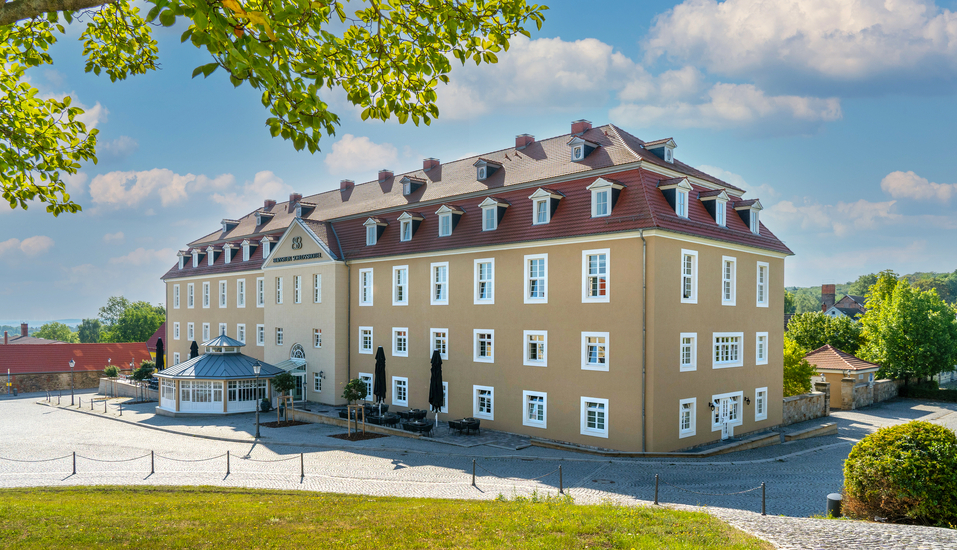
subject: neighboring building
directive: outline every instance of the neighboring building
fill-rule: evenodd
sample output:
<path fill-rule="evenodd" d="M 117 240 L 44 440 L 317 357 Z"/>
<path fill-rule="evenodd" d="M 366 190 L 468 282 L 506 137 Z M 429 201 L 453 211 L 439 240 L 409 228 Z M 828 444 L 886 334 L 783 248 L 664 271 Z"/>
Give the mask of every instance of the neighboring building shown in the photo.
<path fill-rule="evenodd" d="M 21 331 L 20 335 L 9 336 L 8 331 L 4 331 L 4 335 L 2 344 L 6 345 L 15 344 L 19 345 L 28 344 L 34 345 L 39 344 L 50 344 L 63 343 L 65 342 L 29 336 L 29 328 L 27 323 L 21 323 Z"/>
<path fill-rule="evenodd" d="M 144 343 L 90 343 L 86 344 L 57 343 L 43 345 L 5 346 L 0 348 L 0 377 L 5 377 L 9 371 L 13 385 L 21 392 L 67 390 L 71 389 L 71 370 L 68 362 L 75 360 L 72 379 L 76 388 L 98 388 L 99 378 L 103 376 L 103 370 L 109 364 L 118 366 L 122 372 L 129 372 L 131 359 L 137 367 L 142 361 L 150 359 L 149 353 Z"/>
<path fill-rule="evenodd" d="M 223 220 L 221 230 L 193 241 L 163 278 L 167 286 L 167 356 L 170 367 L 188 357 L 189 345 L 224 331 L 247 343 L 249 354 L 298 374 L 302 398 L 332 405 L 344 404 L 341 389 L 351 377 L 373 381 L 375 348 L 386 349 L 387 401 L 395 407 L 427 407 L 432 349 L 442 353 L 447 416 L 481 418 L 485 427 L 576 444 L 632 451 L 666 451 L 718 440 L 726 423 L 739 434 L 772 427 L 782 421 L 783 259 L 793 253 L 759 221 L 760 201 L 745 198 L 742 190 L 684 164 L 673 157 L 674 139 L 644 142 L 612 125 L 593 128 L 588 121 L 575 121 L 570 134 L 540 141 L 524 133 L 507 149 L 449 163 L 425 158 L 422 169 L 399 175 L 383 169 L 376 181 L 358 185 L 343 179 L 339 190 L 305 197 L 294 193 L 285 205 L 272 201 L 238 220 Z"/>
<path fill-rule="evenodd" d="M 157 352 L 157 343 L 161 338 L 165 338 L 166 330 L 166 324 L 164 321 L 158 328 L 150 338 L 146 341 L 146 345 L 152 360 L 155 361 Z M 164 343 L 164 354 L 166 353 L 165 348 L 165 340 Z"/>
<path fill-rule="evenodd" d="M 830 383 L 832 388 L 841 388 L 841 379 L 854 378 L 858 386 L 873 383 L 880 366 L 863 360 L 827 344 L 806 354 L 805 359 L 811 364 L 816 366 L 819 375 L 814 379 Z M 835 405 L 836 401 L 832 400 L 832 407 L 839 408 L 839 404 Z"/>
<path fill-rule="evenodd" d="M 824 284 L 822 287 L 822 312 L 831 317 L 847 316 L 854 320 L 856 320 L 866 312 L 865 302 L 865 298 L 861 296 L 846 295 L 839 301 L 835 302 L 836 293 L 834 284 Z"/>

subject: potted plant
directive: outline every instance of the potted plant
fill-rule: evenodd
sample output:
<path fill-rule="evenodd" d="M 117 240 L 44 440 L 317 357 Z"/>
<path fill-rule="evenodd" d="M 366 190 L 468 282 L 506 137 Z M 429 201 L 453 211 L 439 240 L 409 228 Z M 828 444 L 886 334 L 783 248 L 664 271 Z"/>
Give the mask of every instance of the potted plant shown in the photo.
<path fill-rule="evenodd" d="M 368 393 L 368 387 L 366 382 L 358 378 L 350 381 L 346 384 L 342 396 L 347 401 L 350 406 L 355 402 L 365 398 Z M 358 418 L 355 418 L 356 422 L 356 428 L 358 431 Z"/>
<path fill-rule="evenodd" d="M 280 393 L 281 398 L 280 402 L 283 403 L 285 402 L 284 398 L 287 393 L 295 388 L 295 379 L 293 375 L 287 372 L 285 372 L 273 378 L 272 385 L 275 390 Z M 280 420 L 280 409 L 284 408 L 280 406 L 277 410 L 277 424 Z M 291 415 L 286 417 L 291 419 Z"/>

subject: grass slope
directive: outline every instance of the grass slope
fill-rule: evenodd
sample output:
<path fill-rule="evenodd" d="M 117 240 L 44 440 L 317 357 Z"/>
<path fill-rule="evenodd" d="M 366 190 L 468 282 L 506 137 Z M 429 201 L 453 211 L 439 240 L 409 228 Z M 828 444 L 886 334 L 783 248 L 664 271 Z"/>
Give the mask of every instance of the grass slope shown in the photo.
<path fill-rule="evenodd" d="M 733 528 L 704 513 L 681 512 L 659 508 L 573 505 L 569 499 L 521 499 L 509 501 L 471 501 L 358 496 L 320 493 L 198 487 L 81 487 L 75 488 L 0 490 L 0 548 L 239 548 L 398 549 L 482 549 L 486 548 L 537 549 L 549 548 L 768 549 L 773 546 Z"/>

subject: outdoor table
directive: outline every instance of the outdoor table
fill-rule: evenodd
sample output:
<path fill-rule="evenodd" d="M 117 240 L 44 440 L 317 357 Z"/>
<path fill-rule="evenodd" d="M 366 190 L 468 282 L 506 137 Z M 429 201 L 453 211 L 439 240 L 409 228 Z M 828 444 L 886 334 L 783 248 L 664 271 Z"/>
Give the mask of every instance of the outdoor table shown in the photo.
<path fill-rule="evenodd" d="M 404 420 L 408 420 L 412 419 L 412 411 L 400 411 L 396 413 L 398 417 Z"/>
<path fill-rule="evenodd" d="M 480 420 L 473 418 L 465 418 L 460 421 L 463 427 L 469 434 L 473 429 L 480 433 Z"/>
<path fill-rule="evenodd" d="M 413 409 L 409 411 L 412 419 L 418 420 L 424 420 L 427 414 L 427 410 L 417 409 Z"/>
<path fill-rule="evenodd" d="M 419 433 L 426 434 L 431 432 L 433 427 L 433 423 L 428 421 L 412 421 L 403 423 L 403 428 L 408 431 L 415 433 Z"/>

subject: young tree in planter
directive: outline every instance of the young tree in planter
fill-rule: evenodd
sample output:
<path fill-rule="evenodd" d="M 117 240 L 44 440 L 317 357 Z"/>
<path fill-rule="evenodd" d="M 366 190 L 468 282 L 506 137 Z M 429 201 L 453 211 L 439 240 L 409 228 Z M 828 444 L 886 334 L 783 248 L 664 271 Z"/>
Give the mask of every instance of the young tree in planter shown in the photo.
<path fill-rule="evenodd" d="M 350 405 L 357 401 L 365 398 L 368 393 L 368 386 L 366 382 L 358 378 L 350 381 L 345 386 L 342 396 L 348 403 Z M 356 417 L 356 429 L 358 429 L 358 420 Z"/>
<path fill-rule="evenodd" d="M 139 367 L 131 374 L 130 378 L 138 383 L 141 390 L 142 388 L 142 383 L 150 379 L 155 369 L 155 362 L 151 360 L 146 360 L 141 362 Z"/>
<path fill-rule="evenodd" d="M 295 388 L 295 378 L 292 374 L 285 372 L 272 379 L 273 388 L 280 394 L 283 399 L 287 393 Z M 280 417 L 279 408 L 277 408 L 277 422 L 279 422 Z M 291 418 L 291 414 L 287 414 L 287 419 Z M 284 403 L 284 399 L 280 401 Z"/>
<path fill-rule="evenodd" d="M 104 375 L 111 380 L 111 385 L 113 389 L 113 396 L 115 396 L 115 379 L 119 376 L 120 372 L 119 367 L 115 365 L 109 364 L 104 369 Z"/>

